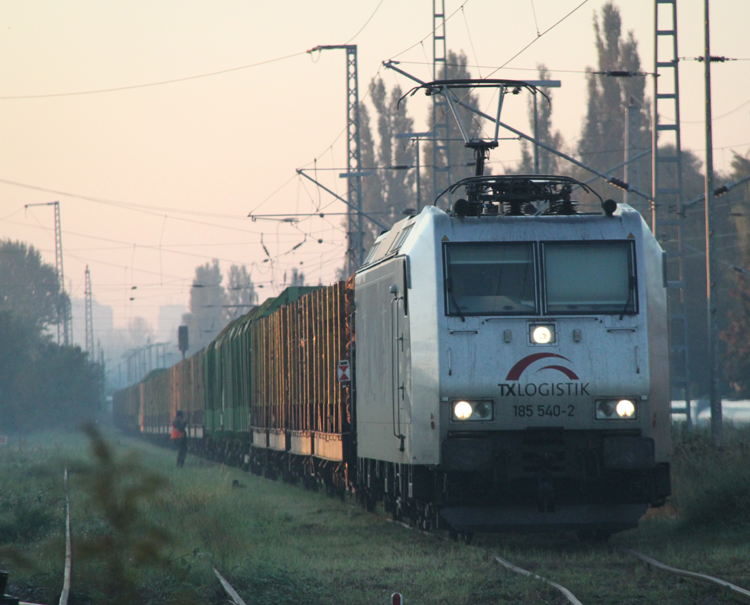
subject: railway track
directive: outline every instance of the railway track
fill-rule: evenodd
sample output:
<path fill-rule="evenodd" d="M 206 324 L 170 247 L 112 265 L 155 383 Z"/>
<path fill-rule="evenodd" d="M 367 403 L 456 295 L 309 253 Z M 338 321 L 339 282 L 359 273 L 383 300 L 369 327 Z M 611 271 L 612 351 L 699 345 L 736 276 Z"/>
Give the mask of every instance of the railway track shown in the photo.
<path fill-rule="evenodd" d="M 71 524 L 70 519 L 70 497 L 68 480 L 69 476 L 67 465 L 64 471 L 64 482 L 66 506 L 66 520 L 65 524 L 66 530 L 66 549 L 63 586 L 59 601 L 59 605 L 67 605 L 70 593 L 71 582 L 72 564 Z"/>
<path fill-rule="evenodd" d="M 67 466 L 64 471 L 65 513 L 65 539 L 66 547 L 63 577 L 63 587 L 59 598 L 58 605 L 68 605 L 71 589 L 72 565 L 71 513 L 71 504 L 69 486 L 69 475 Z M 214 572 L 225 591 L 235 605 L 247 605 L 246 603 L 218 570 L 214 568 Z M 10 604 L 15 605 L 38 605 L 33 603 L 23 602 L 4 594 L 5 582 L 7 582 L 7 574 L 4 574 L 0 594 L 0 605 Z"/>
<path fill-rule="evenodd" d="M 634 564 L 640 561 L 651 568 L 678 578 L 713 587 L 723 595 L 745 603 L 750 603 L 750 590 L 723 579 L 700 572 L 682 569 L 663 563 L 652 557 L 631 549 L 620 547 L 615 550 L 632 558 Z M 478 548 L 507 570 L 545 584 L 559 592 L 571 605 L 589 605 L 586 601 L 581 599 L 571 590 L 553 579 L 523 568 L 495 553 L 491 547 L 467 544 L 467 548 Z M 64 567 L 63 588 L 57 605 L 67 605 L 71 589 L 72 555 L 71 524 L 71 501 L 68 481 L 69 477 L 67 467 L 64 472 L 65 500 L 65 534 L 66 549 Z M 214 573 L 227 595 L 234 605 L 246 605 L 246 603 L 219 570 L 214 567 Z M 426 532 L 402 522 L 396 522 L 402 527 L 439 539 L 451 539 L 443 533 Z M 8 602 L 25 605 L 17 600 Z M 6 602 L 0 593 L 0 603 Z"/>
<path fill-rule="evenodd" d="M 66 549 L 63 576 L 63 586 L 58 603 L 58 605 L 68 605 L 71 584 L 72 562 L 71 528 L 70 515 L 70 498 L 68 482 L 68 470 L 66 465 L 64 472 L 65 514 L 65 525 Z M 15 597 L 4 594 L 8 579 L 8 573 L 4 571 L 0 573 L 0 605 L 39 605 L 30 602 L 22 601 Z"/>
<path fill-rule="evenodd" d="M 750 603 L 750 591 L 722 579 L 706 574 L 684 570 L 667 565 L 653 558 L 631 549 L 620 547 L 619 551 L 637 558 L 651 567 L 680 577 L 724 590 L 725 594 L 739 601 Z M 543 582 L 559 591 L 572 605 L 585 605 L 570 590 L 558 583 L 517 566 L 498 555 L 492 554 L 494 559 L 505 568 L 517 573 Z"/>
<path fill-rule="evenodd" d="M 728 596 L 740 602 L 750 603 L 750 590 L 736 585 L 726 580 L 704 573 L 686 570 L 671 566 L 659 561 L 654 558 L 629 548 L 620 547 L 616 550 L 641 561 L 651 568 L 661 571 L 681 579 L 685 579 L 721 590 L 725 596 Z M 455 542 L 463 542 L 470 548 L 476 548 L 481 550 L 504 568 L 515 573 L 541 582 L 555 589 L 572 605 L 588 605 L 580 600 L 570 589 L 555 581 L 518 566 L 493 552 L 490 548 L 470 544 L 470 540 L 462 539 L 462 536 L 455 534 L 443 535 L 422 530 L 403 522 L 395 521 L 400 525 L 408 529 L 430 536 Z"/>
<path fill-rule="evenodd" d="M 627 548 L 621 548 L 623 552 L 630 554 L 640 559 L 650 566 L 655 568 L 681 577 L 711 586 L 717 586 L 727 591 L 728 595 L 738 600 L 750 603 L 750 591 L 718 578 L 705 574 L 688 571 L 669 566 L 643 554 Z"/>

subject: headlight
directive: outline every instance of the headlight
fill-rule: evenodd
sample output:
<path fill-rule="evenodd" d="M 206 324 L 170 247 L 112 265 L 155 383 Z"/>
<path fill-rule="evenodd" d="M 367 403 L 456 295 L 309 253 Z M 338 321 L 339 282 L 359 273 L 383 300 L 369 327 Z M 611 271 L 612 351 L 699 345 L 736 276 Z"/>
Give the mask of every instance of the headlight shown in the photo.
<path fill-rule="evenodd" d="M 488 421 L 493 420 L 494 414 L 494 402 L 485 400 L 473 401 L 459 400 L 452 403 L 452 417 L 454 421 Z"/>
<path fill-rule="evenodd" d="M 530 341 L 534 344 L 552 344 L 556 342 L 555 324 L 529 324 L 529 331 Z"/>
<path fill-rule="evenodd" d="M 615 408 L 616 414 L 621 418 L 629 418 L 634 417 L 635 413 L 635 406 L 633 402 L 627 399 L 623 399 L 618 402 Z"/>
<path fill-rule="evenodd" d="M 604 399 L 596 400 L 595 405 L 595 417 L 600 420 L 617 419 L 635 419 L 637 416 L 637 409 L 635 400 L 631 399 L 625 399 L 613 398 L 611 399 Z"/>

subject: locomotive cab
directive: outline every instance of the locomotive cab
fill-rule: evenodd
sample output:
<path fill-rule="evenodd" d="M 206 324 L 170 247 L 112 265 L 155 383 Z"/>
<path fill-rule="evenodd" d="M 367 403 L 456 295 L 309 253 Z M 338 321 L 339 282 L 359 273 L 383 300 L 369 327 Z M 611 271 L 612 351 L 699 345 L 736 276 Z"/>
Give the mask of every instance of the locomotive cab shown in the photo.
<path fill-rule="evenodd" d="M 464 532 L 562 528 L 611 532 L 635 526 L 649 504 L 660 505 L 669 493 L 669 369 L 663 253 L 639 214 L 627 205 L 608 205 L 603 213 L 579 214 L 569 201 L 570 181 L 560 177 L 479 177 L 483 198 L 474 188 L 474 201 L 460 199 L 448 213 L 431 206 L 382 235 L 356 279 L 357 387 L 357 439 L 361 487 L 381 493 L 391 511 Z M 497 192 L 516 190 L 524 179 L 539 195 L 563 202 L 542 211 L 528 208 L 529 199 L 514 194 L 512 205 Z"/>

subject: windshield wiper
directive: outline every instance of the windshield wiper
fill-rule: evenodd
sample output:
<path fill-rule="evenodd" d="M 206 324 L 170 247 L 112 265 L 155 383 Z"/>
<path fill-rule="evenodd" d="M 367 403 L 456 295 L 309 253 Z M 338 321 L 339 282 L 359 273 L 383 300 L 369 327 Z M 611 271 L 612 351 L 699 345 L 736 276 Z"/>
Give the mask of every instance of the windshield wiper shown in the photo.
<path fill-rule="evenodd" d="M 455 298 L 453 291 L 452 281 L 449 277 L 446 281 L 446 286 L 450 296 L 450 301 L 455 308 L 458 315 L 465 324 L 465 318 L 461 311 L 459 306 Z"/>
<path fill-rule="evenodd" d="M 634 276 L 630 275 L 628 281 L 628 296 L 620 315 L 619 319 L 621 322 L 631 302 L 635 284 Z"/>

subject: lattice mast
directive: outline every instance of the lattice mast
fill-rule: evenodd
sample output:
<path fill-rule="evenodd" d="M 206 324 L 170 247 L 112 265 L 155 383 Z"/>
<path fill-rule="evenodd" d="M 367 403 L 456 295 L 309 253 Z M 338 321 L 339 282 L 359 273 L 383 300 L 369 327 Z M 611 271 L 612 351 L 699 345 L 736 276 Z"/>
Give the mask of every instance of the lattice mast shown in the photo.
<path fill-rule="evenodd" d="M 61 236 L 61 224 L 60 205 L 58 200 L 49 204 L 54 205 L 55 233 L 55 242 L 56 272 L 58 277 L 60 289 L 60 294 L 58 298 L 58 317 L 62 318 L 63 343 L 66 347 L 70 344 L 71 326 L 71 319 L 65 295 L 65 281 L 63 263 L 63 254 Z M 58 322 L 58 345 L 60 342 L 60 325 Z"/>
<path fill-rule="evenodd" d="M 59 288 L 56 304 L 56 311 L 58 320 L 57 327 L 57 339 L 58 345 L 62 345 L 69 346 L 72 335 L 72 320 L 69 305 L 65 295 L 65 281 L 63 263 L 63 253 L 61 237 L 61 228 L 60 205 L 59 201 L 46 203 L 26 204 L 24 208 L 36 206 L 54 206 L 55 236 L 55 265 Z"/>
<path fill-rule="evenodd" d="M 449 108 L 446 98 L 442 94 L 432 95 L 432 129 L 434 136 L 432 150 L 433 200 L 452 183 L 451 174 L 449 114 Z M 445 0 L 433 0 L 433 81 L 448 78 L 445 12 Z M 445 162 L 444 166 L 440 164 L 441 151 Z"/>
<path fill-rule="evenodd" d="M 308 50 L 308 53 L 325 50 L 345 49 L 347 58 L 347 172 L 343 175 L 348 181 L 347 236 L 348 240 L 347 253 L 347 274 L 350 275 L 363 263 L 365 254 L 364 247 L 362 193 L 361 151 L 360 134 L 360 120 L 358 94 L 357 45 L 321 45 Z"/>
<path fill-rule="evenodd" d="M 686 298 L 685 264 L 683 179 L 681 149 L 677 22 L 677 0 L 655 0 L 654 75 L 654 102 L 652 132 L 652 230 L 666 252 L 670 337 L 671 385 L 673 394 L 681 393 L 685 401 L 684 407 L 672 407 L 672 414 L 685 414 L 687 425 L 691 425 L 691 395 L 689 333 Z M 661 123 L 661 116 L 674 116 L 674 123 Z"/>
<path fill-rule="evenodd" d="M 95 361 L 93 322 L 93 308 L 92 291 L 90 271 L 87 264 L 85 272 L 85 344 L 86 350 L 89 354 L 89 358 L 91 361 Z"/>

